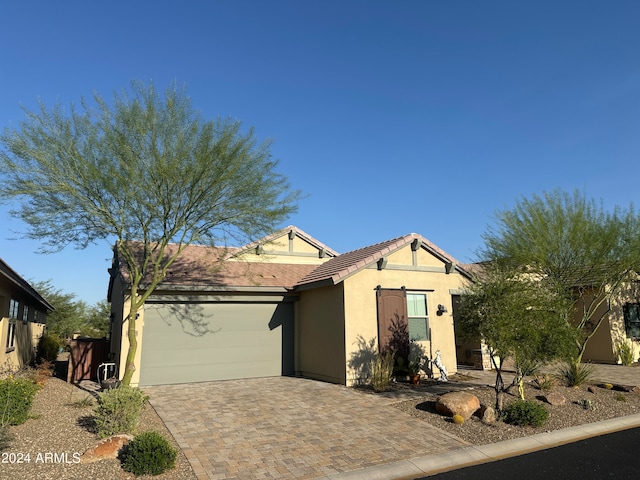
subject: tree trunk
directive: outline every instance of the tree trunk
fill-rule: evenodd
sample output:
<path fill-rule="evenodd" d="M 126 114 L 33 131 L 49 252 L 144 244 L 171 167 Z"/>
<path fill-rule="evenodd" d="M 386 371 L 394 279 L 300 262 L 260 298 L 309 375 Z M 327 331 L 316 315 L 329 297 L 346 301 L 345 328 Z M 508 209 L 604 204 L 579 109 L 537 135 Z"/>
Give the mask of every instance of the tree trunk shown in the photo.
<path fill-rule="evenodd" d="M 136 327 L 138 314 L 137 312 L 139 308 L 137 297 L 137 288 L 133 287 L 131 294 L 131 300 L 130 309 L 128 317 L 128 335 L 129 347 L 125 362 L 125 371 L 122 380 L 122 385 L 130 385 L 135 369 L 135 358 L 137 351 L 138 341 L 137 343 Z"/>

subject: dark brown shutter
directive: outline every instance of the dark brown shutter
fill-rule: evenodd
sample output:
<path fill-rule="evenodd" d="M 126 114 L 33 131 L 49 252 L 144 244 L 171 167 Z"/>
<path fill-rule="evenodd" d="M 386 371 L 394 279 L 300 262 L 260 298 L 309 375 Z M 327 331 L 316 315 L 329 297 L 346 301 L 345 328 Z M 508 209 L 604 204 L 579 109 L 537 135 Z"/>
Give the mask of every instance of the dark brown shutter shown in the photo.
<path fill-rule="evenodd" d="M 392 333 L 391 328 L 393 323 L 402 324 L 407 324 L 407 308 L 406 293 L 405 289 L 387 289 L 377 288 L 377 295 L 378 334 L 378 345 L 381 352 L 388 346 Z"/>

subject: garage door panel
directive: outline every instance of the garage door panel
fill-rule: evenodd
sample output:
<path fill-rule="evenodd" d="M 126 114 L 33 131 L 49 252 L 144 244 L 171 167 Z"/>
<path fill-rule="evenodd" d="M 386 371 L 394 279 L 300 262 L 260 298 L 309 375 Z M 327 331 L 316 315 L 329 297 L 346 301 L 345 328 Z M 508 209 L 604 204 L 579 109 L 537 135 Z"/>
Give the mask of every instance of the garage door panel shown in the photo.
<path fill-rule="evenodd" d="M 237 304 L 212 303 L 183 306 L 171 304 L 153 304 L 145 306 L 142 351 L 140 385 L 149 385 L 270 376 L 292 373 L 293 368 L 293 311 L 292 304 L 283 303 Z M 191 328 L 191 319 L 199 323 L 199 330 Z M 185 312 L 198 312 L 192 319 L 185 316 Z"/>

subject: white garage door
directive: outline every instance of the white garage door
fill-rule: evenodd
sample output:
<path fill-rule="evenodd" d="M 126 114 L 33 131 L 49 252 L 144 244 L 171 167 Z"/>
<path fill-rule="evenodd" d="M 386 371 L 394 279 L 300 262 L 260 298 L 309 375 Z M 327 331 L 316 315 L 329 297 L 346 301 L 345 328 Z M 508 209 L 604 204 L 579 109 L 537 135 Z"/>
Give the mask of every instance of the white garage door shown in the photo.
<path fill-rule="evenodd" d="M 231 379 L 287 375 L 293 374 L 293 309 L 291 303 L 178 303 L 174 304 L 160 303 L 145 305 L 141 361 L 140 385 L 172 384 Z"/>

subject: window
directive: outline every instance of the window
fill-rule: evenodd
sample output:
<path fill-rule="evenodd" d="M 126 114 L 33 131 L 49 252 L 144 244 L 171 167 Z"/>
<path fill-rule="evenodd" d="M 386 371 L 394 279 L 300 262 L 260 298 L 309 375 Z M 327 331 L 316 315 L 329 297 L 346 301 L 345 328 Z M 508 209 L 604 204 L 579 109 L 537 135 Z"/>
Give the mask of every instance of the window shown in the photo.
<path fill-rule="evenodd" d="M 640 338 L 640 303 L 635 303 L 633 304 L 627 304 L 623 307 L 625 327 L 627 337 L 634 338 Z"/>
<path fill-rule="evenodd" d="M 6 350 L 8 351 L 12 351 L 15 347 L 15 340 L 16 320 L 14 319 L 10 319 L 8 324 L 8 328 L 6 346 Z"/>
<path fill-rule="evenodd" d="M 38 322 L 39 318 L 39 312 L 38 310 L 34 310 L 33 319 L 34 323 L 40 323 Z"/>
<path fill-rule="evenodd" d="M 26 305 L 24 305 L 23 310 L 22 321 L 25 323 L 27 323 L 29 318 L 29 307 Z"/>
<path fill-rule="evenodd" d="M 407 310 L 409 337 L 412 340 L 422 341 L 425 340 L 429 340 L 429 327 L 427 305 L 427 295 L 424 293 L 407 293 Z"/>
<path fill-rule="evenodd" d="M 16 300 L 12 299 L 10 299 L 9 318 L 13 319 L 17 319 L 18 318 L 19 306 L 19 302 Z"/>

